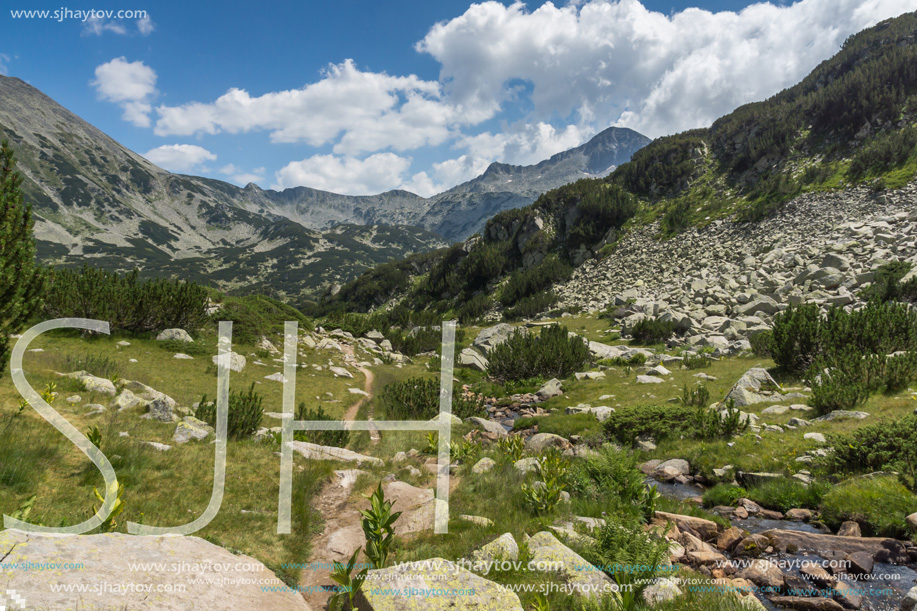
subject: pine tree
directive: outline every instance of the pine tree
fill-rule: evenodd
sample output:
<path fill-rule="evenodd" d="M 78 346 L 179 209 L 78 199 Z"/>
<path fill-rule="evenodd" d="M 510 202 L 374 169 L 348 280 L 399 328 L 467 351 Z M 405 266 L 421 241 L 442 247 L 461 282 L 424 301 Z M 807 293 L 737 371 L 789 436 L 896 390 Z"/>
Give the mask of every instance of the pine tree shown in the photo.
<path fill-rule="evenodd" d="M 5 139 L 0 145 L 0 373 L 4 367 L 9 353 L 9 336 L 20 330 L 40 305 L 46 272 L 35 262 L 35 242 L 33 234 L 34 221 L 30 205 L 24 203 L 20 187 L 22 176 L 14 170 L 15 158 L 12 150 Z"/>

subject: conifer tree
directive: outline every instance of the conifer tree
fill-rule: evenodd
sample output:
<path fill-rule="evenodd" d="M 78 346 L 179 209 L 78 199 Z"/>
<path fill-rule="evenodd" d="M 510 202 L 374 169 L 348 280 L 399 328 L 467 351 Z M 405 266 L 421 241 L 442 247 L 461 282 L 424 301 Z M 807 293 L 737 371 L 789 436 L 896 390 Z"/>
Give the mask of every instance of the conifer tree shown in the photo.
<path fill-rule="evenodd" d="M 44 270 L 35 263 L 35 242 L 33 234 L 34 221 L 30 205 L 24 203 L 20 187 L 23 178 L 15 169 L 15 156 L 5 139 L 0 145 L 0 374 L 5 367 L 10 348 L 9 337 L 21 329 L 40 305 L 45 276 Z"/>

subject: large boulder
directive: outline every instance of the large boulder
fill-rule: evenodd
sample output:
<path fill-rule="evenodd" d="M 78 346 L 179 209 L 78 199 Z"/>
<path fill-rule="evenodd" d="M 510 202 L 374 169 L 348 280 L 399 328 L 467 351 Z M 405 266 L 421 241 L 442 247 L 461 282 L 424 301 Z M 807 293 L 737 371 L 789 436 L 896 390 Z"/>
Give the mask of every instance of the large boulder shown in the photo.
<path fill-rule="evenodd" d="M 472 348 L 464 348 L 459 355 L 458 361 L 459 365 L 476 369 L 483 372 L 487 371 L 489 364 L 488 360 L 480 353 Z"/>
<path fill-rule="evenodd" d="M 736 406 L 743 407 L 762 402 L 773 400 L 771 396 L 762 394 L 761 391 L 775 392 L 779 390 L 779 385 L 764 368 L 751 368 L 735 384 L 726 396 L 726 400 L 734 400 Z"/>
<path fill-rule="evenodd" d="M 914 586 L 908 593 L 902 601 L 900 607 L 900 611 L 913 611 L 917 610 L 917 586 Z"/>
<path fill-rule="evenodd" d="M 117 533 L 70 536 L 36 534 L 15 530 L 5 530 L 0 533 L 0 547 L 6 555 L 3 562 L 40 564 L 66 562 L 80 562 L 81 570 L 7 571 L 4 576 L 3 592 L 14 591 L 24 598 L 25 608 L 46 609 L 142 609 L 152 611 L 178 611 L 188 609 L 269 609 L 273 611 L 309 611 L 309 607 L 300 594 L 287 588 L 259 560 L 243 555 L 236 555 L 201 538 L 190 536 L 135 536 Z M 114 592 L 104 588 L 94 591 L 94 586 L 106 584 L 123 584 L 128 579 L 133 587 Z M 177 574 L 173 569 L 178 564 L 194 567 L 194 573 Z M 232 580 L 233 587 L 216 585 L 227 580 Z M 131 567 L 138 564 L 146 566 L 142 572 Z M 163 586 L 182 586 L 159 592 Z M 81 588 L 77 603 L 76 588 Z"/>
<path fill-rule="evenodd" d="M 491 564 L 496 561 L 507 560 L 513 561 L 518 559 L 519 553 L 518 545 L 511 533 L 505 533 L 495 540 L 472 552 L 472 559 L 477 562 Z"/>
<path fill-rule="evenodd" d="M 178 420 L 178 416 L 173 411 L 173 406 L 163 399 L 156 399 L 148 404 L 148 413 L 152 419 L 162 422 L 173 422 Z"/>
<path fill-rule="evenodd" d="M 186 416 L 183 421 L 178 423 L 172 437 L 172 441 L 177 444 L 182 444 L 187 443 L 192 440 L 199 441 L 205 440 L 209 435 L 214 433 L 214 429 L 205 422 L 191 416 Z"/>
<path fill-rule="evenodd" d="M 159 341 L 168 341 L 166 340 L 185 342 L 193 342 L 193 339 L 187 331 L 177 328 L 172 329 L 166 329 L 157 335 L 156 340 Z"/>
<path fill-rule="evenodd" d="M 432 558 L 426 560 L 401 564 L 383 569 L 369 571 L 366 581 L 358 593 L 355 601 L 359 609 L 373 611 L 483 611 L 492 609 L 504 611 L 524 611 L 516 593 L 469 571 L 451 561 L 440 558 Z"/>
<path fill-rule="evenodd" d="M 548 381 L 538 390 L 536 394 L 541 401 L 545 401 L 549 399 L 563 394 L 562 385 L 561 381 L 555 378 Z"/>
<path fill-rule="evenodd" d="M 525 444 L 525 449 L 530 452 L 538 454 L 542 453 L 552 447 L 562 450 L 570 449 L 572 445 L 568 440 L 561 436 L 549 433 L 538 433 L 530 437 Z"/>
<path fill-rule="evenodd" d="M 511 325 L 506 323 L 502 323 L 485 329 L 480 332 L 474 340 L 473 345 L 485 354 L 494 348 L 495 346 L 505 342 L 517 329 Z M 526 333 L 525 328 L 520 327 L 520 333 Z"/>
<path fill-rule="evenodd" d="M 66 374 L 58 374 L 66 377 L 77 380 L 81 383 L 86 391 L 114 396 L 118 393 L 114 384 L 111 380 L 98 377 L 83 370 Z"/>
<path fill-rule="evenodd" d="M 617 586 L 603 571 L 591 565 L 582 557 L 559 541 L 554 535 L 546 531 L 542 531 L 527 539 L 528 547 L 531 557 L 529 566 L 530 570 L 554 573 L 575 592 L 590 597 L 600 597 L 613 591 Z"/>
<path fill-rule="evenodd" d="M 242 372 L 246 365 L 246 358 L 238 353 L 232 352 L 228 352 L 226 358 L 227 367 L 232 371 L 237 372 Z M 214 355 L 212 359 L 213 365 L 219 365 L 219 355 Z"/>
<path fill-rule="evenodd" d="M 307 442 L 297 441 L 292 441 L 288 443 L 292 449 L 307 459 L 316 460 L 331 460 L 345 462 L 352 462 L 358 464 L 364 464 L 383 466 L 385 462 L 379 458 L 367 456 L 342 448 L 331 446 L 323 446 Z"/>
<path fill-rule="evenodd" d="M 691 530 L 699 534 L 705 540 L 712 540 L 718 538 L 719 529 L 718 525 L 713 521 L 692 516 L 656 511 L 654 516 L 661 520 L 674 523 L 680 530 Z"/>
<path fill-rule="evenodd" d="M 501 437 L 506 435 L 507 433 L 506 429 L 500 424 L 481 417 L 469 417 L 465 421 L 482 430 L 488 433 L 491 433 Z"/>
<path fill-rule="evenodd" d="M 768 591 L 775 591 L 780 589 L 784 583 L 784 576 L 779 566 L 775 563 L 769 560 L 763 559 L 757 559 L 750 562 L 747 566 L 737 573 L 738 577 L 748 580 L 758 586 L 773 589 Z"/>

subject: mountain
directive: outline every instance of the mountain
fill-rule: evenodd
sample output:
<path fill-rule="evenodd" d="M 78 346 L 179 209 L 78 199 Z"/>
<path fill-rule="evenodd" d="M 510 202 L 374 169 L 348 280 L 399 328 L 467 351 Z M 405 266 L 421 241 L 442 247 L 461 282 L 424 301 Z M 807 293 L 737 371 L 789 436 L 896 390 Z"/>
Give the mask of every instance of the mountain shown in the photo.
<path fill-rule="evenodd" d="M 468 322 L 482 316 L 533 317 L 561 302 L 578 306 L 602 303 L 604 292 L 631 287 L 609 287 L 602 276 L 627 248 L 634 248 L 632 263 L 645 253 L 672 247 L 671 270 L 681 266 L 674 238 L 703 231 L 713 235 L 727 227 L 752 235 L 758 226 L 794 202 L 780 223 L 794 223 L 792 211 L 824 201 L 806 196 L 823 193 L 859 193 L 865 185 L 881 199 L 882 191 L 899 194 L 917 175 L 917 13 L 909 13 L 876 25 L 849 38 L 835 56 L 821 63 L 804 80 L 764 101 L 748 104 L 715 121 L 711 127 L 656 139 L 604 178 L 581 180 L 543 193 L 532 205 L 499 213 L 489 220 L 480 235 L 417 265 L 415 257 L 370 270 L 325 301 L 325 308 L 366 311 L 394 302 L 416 310 L 430 310 Z M 626 241 L 630 234 L 663 242 L 659 249 Z M 666 267 L 655 268 L 653 281 L 668 277 Z M 803 227 L 824 215 L 798 217 Z M 568 286 L 571 277 L 590 279 Z M 858 220 L 840 217 L 834 222 Z M 867 203 L 848 208 L 861 210 Z"/>
<path fill-rule="evenodd" d="M 257 290 L 283 297 L 304 298 L 351 279 L 376 264 L 444 246 L 446 239 L 462 239 L 481 228 L 489 215 L 533 202 L 540 191 L 592 172 L 606 172 L 649 140 L 629 130 L 608 129 L 587 144 L 530 167 L 492 165 L 484 175 L 433 198 L 424 198 L 402 190 L 370 196 L 347 196 L 300 187 L 280 191 L 264 190 L 251 183 L 243 189 L 219 180 L 169 173 L 129 150 L 18 78 L 0 76 L 0 136 L 9 140 L 16 152 L 25 196 L 34 206 L 39 259 L 58 266 L 94 265 L 119 271 L 138 267 L 147 275 L 177 275 L 216 285 L 223 290 Z"/>
<path fill-rule="evenodd" d="M 645 136 L 627 128 L 608 128 L 583 145 L 555 155 L 535 165 L 522 166 L 494 163 L 480 176 L 430 198 L 424 198 L 408 192 L 398 190 L 371 196 L 345 196 L 303 187 L 290 188 L 283 191 L 263 190 L 253 184 L 246 187 L 248 198 L 244 206 L 248 211 L 272 214 L 290 219 L 312 229 L 323 230 L 340 223 L 361 224 L 383 223 L 416 226 L 440 235 L 450 241 L 463 240 L 482 229 L 488 218 L 502 211 L 531 204 L 541 193 L 582 178 L 605 176 L 650 142 Z"/>

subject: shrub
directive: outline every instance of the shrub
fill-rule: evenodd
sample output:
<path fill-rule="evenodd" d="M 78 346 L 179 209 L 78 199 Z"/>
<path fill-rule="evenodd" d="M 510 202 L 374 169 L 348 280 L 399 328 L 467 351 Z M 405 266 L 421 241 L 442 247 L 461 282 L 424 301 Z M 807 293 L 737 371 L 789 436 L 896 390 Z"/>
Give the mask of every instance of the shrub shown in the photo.
<path fill-rule="evenodd" d="M 294 439 L 326 446 L 334 446 L 343 448 L 348 445 L 350 438 L 350 431 L 346 430 L 306 430 L 294 432 Z M 297 406 L 296 415 L 296 420 L 303 421 L 338 421 L 325 412 L 321 405 L 317 409 L 307 408 L 305 401 L 301 403 Z"/>
<path fill-rule="evenodd" d="M 386 501 L 381 481 L 376 489 L 371 495 L 363 497 L 370 501 L 370 509 L 361 511 L 362 518 L 361 522 L 366 542 L 364 553 L 375 569 L 381 569 L 386 567 L 394 538 L 394 523 L 400 516 L 402 512 L 392 513 L 393 501 Z"/>
<path fill-rule="evenodd" d="M 696 355 L 689 355 L 685 357 L 682 363 L 687 370 L 693 370 L 710 367 L 712 360 L 701 354 Z"/>
<path fill-rule="evenodd" d="M 506 320 L 511 320 L 528 319 L 533 318 L 552 307 L 556 303 L 558 299 L 556 295 L 553 291 L 547 291 L 527 297 L 517 302 L 515 306 L 505 310 L 502 317 Z"/>
<path fill-rule="evenodd" d="M 600 567 L 620 583 L 624 580 L 651 580 L 663 565 L 668 565 L 668 540 L 652 532 L 644 532 L 639 524 L 610 513 L 604 517 L 605 524 L 594 532 L 595 542 L 585 553 L 585 557 L 594 565 Z M 615 574 L 615 567 L 622 567 L 628 574 Z"/>
<path fill-rule="evenodd" d="M 813 483 L 807 486 L 796 480 L 788 478 L 781 478 L 768 481 L 760 485 L 748 489 L 746 497 L 752 500 L 766 508 L 785 512 L 793 508 L 805 508 L 816 509 L 830 486 L 823 483 Z"/>
<path fill-rule="evenodd" d="M 646 355 L 642 353 L 637 353 L 628 358 L 619 356 L 608 359 L 603 359 L 599 361 L 600 365 L 610 366 L 631 367 L 644 365 L 647 359 Z"/>
<path fill-rule="evenodd" d="M 892 476 L 858 477 L 831 488 L 824 496 L 820 505 L 821 515 L 826 524 L 836 529 L 845 521 L 851 520 L 859 522 L 865 536 L 882 536 L 898 538 L 908 537 L 908 528 L 905 520 L 906 516 L 917 511 L 917 497 Z"/>
<path fill-rule="evenodd" d="M 567 280 L 572 275 L 573 269 L 570 265 L 560 260 L 556 253 L 547 257 L 539 264 L 532 267 L 514 272 L 502 287 L 500 295 L 500 303 L 505 307 L 509 307 L 523 300 L 546 290 L 556 283 Z"/>
<path fill-rule="evenodd" d="M 748 337 L 753 354 L 760 357 L 771 357 L 771 348 L 773 340 L 773 332 L 770 330 L 763 330 L 752 334 Z"/>
<path fill-rule="evenodd" d="M 565 482 L 569 467 L 569 461 L 555 448 L 551 448 L 537 458 L 536 470 L 540 485 L 532 485 L 522 484 L 522 490 L 524 499 L 536 515 L 541 515 L 552 512 L 561 501 L 561 494 L 566 486 Z"/>
<path fill-rule="evenodd" d="M 724 483 L 720 483 L 706 491 L 703 495 L 703 503 L 705 507 L 728 506 L 734 506 L 739 499 L 747 496 L 747 491 L 742 487 Z"/>
<path fill-rule="evenodd" d="M 607 437 L 623 444 L 633 445 L 638 437 L 646 435 L 654 438 L 657 442 L 671 436 L 676 437 L 683 434 L 691 434 L 695 433 L 693 421 L 696 408 L 678 405 L 665 405 L 663 406 L 647 406 L 619 409 L 612 413 L 603 424 L 603 428 Z"/>
<path fill-rule="evenodd" d="M 508 380 L 524 380 L 539 376 L 546 378 L 564 378 L 584 367 L 591 358 L 587 342 L 579 336 L 569 336 L 566 327 L 552 325 L 543 328 L 538 335 L 524 332 L 518 329 L 504 342 L 494 347 L 488 355 L 489 362 L 488 373 L 492 378 L 503 381 Z"/>
<path fill-rule="evenodd" d="M 584 489 L 580 491 L 583 496 L 595 496 L 607 494 L 627 504 L 632 504 L 638 502 L 645 488 L 644 483 L 645 476 L 638 469 L 635 457 L 630 453 L 619 450 L 609 444 L 605 444 L 597 450 L 587 455 L 583 461 L 577 461 L 575 469 L 579 475 L 578 480 L 585 483 Z"/>
<path fill-rule="evenodd" d="M 710 395 L 709 391 L 705 385 L 699 384 L 691 390 L 686 383 L 683 386 L 683 391 L 682 396 L 680 399 L 682 405 L 687 405 L 699 407 L 707 407 L 710 402 Z"/>
<path fill-rule="evenodd" d="M 860 377 L 853 373 L 836 368 L 828 371 L 822 371 L 812 383 L 812 392 L 810 403 L 818 415 L 823 415 L 835 410 L 850 410 L 866 401 L 869 395 L 869 390 Z"/>
<path fill-rule="evenodd" d="M 492 300 L 489 295 L 482 294 L 476 296 L 471 299 L 464 302 L 460 307 L 456 309 L 456 317 L 461 324 L 467 324 L 472 323 L 480 319 L 492 306 Z"/>
<path fill-rule="evenodd" d="M 824 460 L 824 466 L 829 473 L 863 473 L 881 471 L 897 471 L 905 484 L 912 490 L 917 491 L 917 414 L 913 414 L 897 420 L 887 421 L 861 427 L 847 434 L 829 436 L 828 454 Z"/>
<path fill-rule="evenodd" d="M 435 417 L 439 414 L 440 398 L 440 381 L 436 378 L 426 378 L 414 377 L 401 382 L 394 382 L 385 386 L 380 398 L 385 418 L 404 420 L 427 420 Z M 474 416 L 484 415 L 483 399 L 478 395 L 464 394 L 460 388 L 453 387 L 452 413 L 462 419 Z"/>
<path fill-rule="evenodd" d="M 227 438 L 236 440 L 248 438 L 257 431 L 261 423 L 263 416 L 262 397 L 253 391 L 255 384 L 253 383 L 247 393 L 239 392 L 231 392 L 228 403 L 227 424 Z M 217 418 L 216 402 L 208 402 L 206 395 L 204 395 L 194 416 L 216 428 Z"/>
<path fill-rule="evenodd" d="M 860 179 L 868 175 L 879 175 L 905 163 L 910 156 L 914 153 L 917 146 L 917 128 L 911 126 L 899 131 L 886 131 L 876 136 L 864 146 L 859 148 L 853 158 L 847 172 L 848 177 L 854 180 Z"/>
<path fill-rule="evenodd" d="M 688 227 L 690 221 L 689 217 L 691 206 L 689 199 L 678 199 L 671 203 L 666 209 L 661 221 L 661 227 L 664 233 L 672 235 L 679 233 Z"/>
<path fill-rule="evenodd" d="M 822 318 L 819 308 L 816 304 L 805 304 L 797 306 L 791 306 L 775 316 L 770 344 L 771 356 L 777 365 L 787 371 L 799 375 L 804 374 L 823 351 L 822 341 Z"/>
<path fill-rule="evenodd" d="M 674 334 L 675 326 L 674 321 L 668 320 L 664 321 L 657 318 L 644 318 L 634 324 L 630 331 L 633 338 L 636 342 L 647 344 L 654 344 L 663 342 L 667 340 Z"/>
<path fill-rule="evenodd" d="M 261 295 L 251 295 L 242 297 L 227 297 L 223 300 L 221 309 L 212 317 L 217 321 L 233 321 L 233 335 L 234 341 L 244 344 L 254 344 L 261 336 L 276 333 L 283 333 L 285 321 L 297 321 L 301 329 L 312 330 L 312 321 L 295 308 L 277 300 Z"/>
<path fill-rule="evenodd" d="M 111 330 L 135 334 L 147 333 L 168 328 L 183 328 L 193 332 L 206 322 L 207 290 L 198 284 L 176 280 L 140 280 L 138 269 L 123 275 L 85 265 L 80 271 L 63 269 L 53 271 L 45 293 L 45 315 L 51 318 L 89 318 L 109 321 Z"/>

